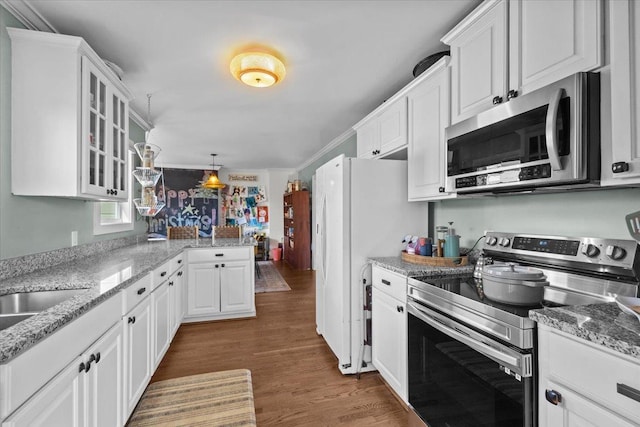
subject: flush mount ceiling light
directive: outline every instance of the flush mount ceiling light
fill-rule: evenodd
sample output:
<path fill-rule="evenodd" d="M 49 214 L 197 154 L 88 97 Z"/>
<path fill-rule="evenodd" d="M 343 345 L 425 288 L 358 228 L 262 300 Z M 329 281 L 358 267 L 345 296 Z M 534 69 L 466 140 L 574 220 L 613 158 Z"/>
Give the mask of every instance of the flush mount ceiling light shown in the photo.
<path fill-rule="evenodd" d="M 250 52 L 244 52 L 237 55 L 233 58 L 230 64 L 230 70 L 233 76 L 240 81 L 250 86 L 257 87 L 268 87 L 277 83 L 283 79 L 286 73 L 284 64 L 280 59 L 273 55 L 265 52 L 255 51 Z"/>
<path fill-rule="evenodd" d="M 208 189 L 223 189 L 226 185 L 219 180 L 218 175 L 218 169 L 220 165 L 216 166 L 215 163 L 215 158 L 216 154 L 211 154 L 212 158 L 212 171 L 209 177 L 206 181 L 202 183 L 202 187 Z"/>

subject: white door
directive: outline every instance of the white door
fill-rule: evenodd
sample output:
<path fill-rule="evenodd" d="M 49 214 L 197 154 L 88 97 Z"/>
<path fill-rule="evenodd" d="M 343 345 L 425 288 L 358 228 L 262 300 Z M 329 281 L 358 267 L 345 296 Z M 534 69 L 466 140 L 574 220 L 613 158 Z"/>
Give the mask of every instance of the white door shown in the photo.
<path fill-rule="evenodd" d="M 188 265 L 187 284 L 188 282 L 187 300 L 187 316 L 193 316 L 216 314 L 220 312 L 220 276 L 219 278 L 220 263 L 194 263 Z"/>
<path fill-rule="evenodd" d="M 407 317 L 405 304 L 395 299 L 374 287 L 372 298 L 372 359 L 373 363 L 385 380 L 402 399 L 407 403 Z"/>
<path fill-rule="evenodd" d="M 170 306 L 169 289 L 168 281 L 165 281 L 161 286 L 153 291 L 151 295 L 152 311 L 153 347 L 153 369 L 157 367 L 169 346 L 171 337 L 171 333 L 170 314 L 171 310 Z"/>
<path fill-rule="evenodd" d="M 249 263 L 245 261 L 237 261 L 235 262 L 226 262 L 221 264 L 220 271 L 220 306 L 221 312 L 247 311 L 252 309 L 252 304 L 254 297 L 253 289 L 251 287 L 251 269 Z"/>
<path fill-rule="evenodd" d="M 407 144 L 407 99 L 403 97 L 397 100 L 380 114 L 377 120 L 379 123 L 379 154 L 383 156 Z"/>
<path fill-rule="evenodd" d="M 80 372 L 79 366 L 83 361 L 83 357 L 79 357 L 66 368 L 34 396 L 3 422 L 2 427 L 53 427 L 82 427 L 84 422 L 83 387 L 82 379 L 84 372 Z"/>
<path fill-rule="evenodd" d="M 450 124 L 449 115 L 450 83 L 448 61 L 443 61 L 440 65 L 440 69 L 416 86 L 407 94 L 408 102 L 408 201 L 431 200 L 436 200 L 454 197 L 456 193 L 444 193 L 446 174 L 446 151 L 445 128 Z"/>
<path fill-rule="evenodd" d="M 121 324 L 119 322 L 107 332 L 90 348 L 84 354 L 84 361 L 91 361 L 89 369 L 84 377 L 84 382 L 86 401 L 86 426 L 111 427 L 124 424 L 123 413 L 123 356 L 123 337 Z"/>
<path fill-rule="evenodd" d="M 125 345 L 125 418 L 127 418 L 132 412 L 143 393 L 151 377 L 153 371 L 152 366 L 152 348 L 151 307 L 150 298 L 144 298 L 146 299 L 126 315 L 122 320 L 124 329 Z"/>
<path fill-rule="evenodd" d="M 374 118 L 357 130 L 357 158 L 372 158 L 377 155 L 380 147 L 379 140 L 380 131 L 378 118 Z"/>
<path fill-rule="evenodd" d="M 181 323 L 185 313 L 184 300 L 184 296 L 185 286 L 183 277 L 184 269 L 180 268 L 169 280 L 170 288 L 170 300 L 172 305 L 171 312 L 171 326 L 170 324 L 171 337 L 173 337 L 177 331 Z"/>
<path fill-rule="evenodd" d="M 486 7 L 488 10 L 459 34 L 454 40 L 450 41 L 452 62 L 452 123 L 458 122 L 492 107 L 494 97 L 502 97 L 506 102 L 507 79 L 507 1 L 499 1 Z"/>
<path fill-rule="evenodd" d="M 326 203 L 324 248 L 323 253 L 325 257 L 325 274 L 323 311 L 324 327 L 323 337 L 339 360 L 339 365 L 351 364 L 350 355 L 350 285 L 348 271 L 349 261 L 348 257 L 349 229 L 347 222 L 349 206 L 345 206 L 348 194 L 345 158 L 341 156 L 329 162 L 325 170 L 325 199 Z"/>

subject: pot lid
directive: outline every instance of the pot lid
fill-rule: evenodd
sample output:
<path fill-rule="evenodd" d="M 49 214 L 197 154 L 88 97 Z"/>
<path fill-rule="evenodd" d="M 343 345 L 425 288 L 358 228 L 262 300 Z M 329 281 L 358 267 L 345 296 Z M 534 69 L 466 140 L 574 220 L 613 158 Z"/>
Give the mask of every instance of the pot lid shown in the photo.
<path fill-rule="evenodd" d="M 483 269 L 483 273 L 492 276 L 500 278 L 508 279 L 531 280 L 543 280 L 546 278 L 543 272 L 539 269 L 508 263 L 510 264 L 492 265 L 485 265 Z"/>

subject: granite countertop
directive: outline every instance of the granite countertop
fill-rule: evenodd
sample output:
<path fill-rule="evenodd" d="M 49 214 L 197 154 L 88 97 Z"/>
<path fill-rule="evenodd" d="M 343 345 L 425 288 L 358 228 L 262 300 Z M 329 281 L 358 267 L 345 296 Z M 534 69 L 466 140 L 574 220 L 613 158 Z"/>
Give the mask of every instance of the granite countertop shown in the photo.
<path fill-rule="evenodd" d="M 529 317 L 540 324 L 556 329 L 635 358 L 640 362 L 640 321 L 634 316 L 622 312 L 614 302 L 598 304 L 537 309 L 529 312 Z"/>
<path fill-rule="evenodd" d="M 155 268 L 177 255 L 185 248 L 231 247 L 254 246 L 255 241 L 241 241 L 237 239 L 216 239 L 214 246 L 210 239 L 188 239 L 180 240 L 149 241 L 109 251 L 100 255 L 92 256 L 0 281 L 0 295 L 12 293 L 67 289 L 86 289 L 86 291 L 10 327 L 0 331 L 0 363 L 5 363 L 100 303 L 139 280 Z"/>
<path fill-rule="evenodd" d="M 369 260 L 372 264 L 409 277 L 448 275 L 464 275 L 472 273 L 474 268 L 473 264 L 459 267 L 441 267 L 424 265 L 405 262 L 399 255 L 395 257 L 385 257 L 369 258 Z"/>

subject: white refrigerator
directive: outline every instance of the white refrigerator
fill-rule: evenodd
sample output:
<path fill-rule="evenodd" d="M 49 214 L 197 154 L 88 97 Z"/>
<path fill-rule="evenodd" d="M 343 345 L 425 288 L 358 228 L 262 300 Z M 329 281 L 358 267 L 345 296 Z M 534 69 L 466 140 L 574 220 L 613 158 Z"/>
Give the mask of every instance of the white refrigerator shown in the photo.
<path fill-rule="evenodd" d="M 371 283 L 371 275 L 367 260 L 371 257 L 399 256 L 402 248 L 402 238 L 407 234 L 426 235 L 428 223 L 428 204 L 424 202 L 407 202 L 407 162 L 398 160 L 377 160 L 350 158 L 340 155 L 316 169 L 314 195 L 315 224 L 314 233 L 314 264 L 316 271 L 316 319 L 317 331 L 325 340 L 338 359 L 338 367 L 343 374 L 356 374 L 376 369 L 371 362 L 371 347 L 365 344 L 367 323 L 370 313 L 365 311 L 365 277 L 367 285 Z"/>

